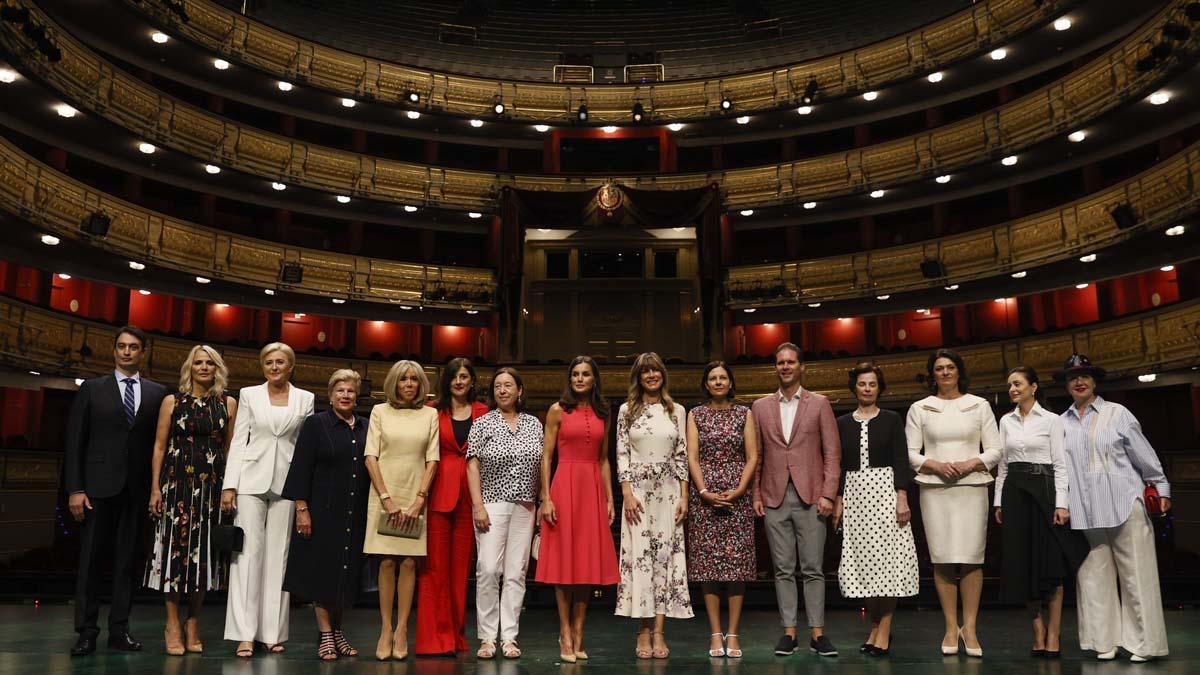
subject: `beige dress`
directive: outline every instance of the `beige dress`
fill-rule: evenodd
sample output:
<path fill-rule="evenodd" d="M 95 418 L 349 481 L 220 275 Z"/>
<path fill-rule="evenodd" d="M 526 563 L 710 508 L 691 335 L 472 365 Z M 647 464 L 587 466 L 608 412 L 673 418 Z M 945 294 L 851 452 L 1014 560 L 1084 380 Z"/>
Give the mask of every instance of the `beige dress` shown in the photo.
<path fill-rule="evenodd" d="M 425 406 L 415 409 L 396 409 L 385 403 L 374 406 L 371 413 L 364 456 L 376 456 L 389 496 L 405 510 L 415 501 L 425 469 L 426 462 L 437 462 L 440 456 L 437 409 Z M 383 510 L 376 488 L 372 483 L 367 509 L 367 521 L 364 553 L 405 556 L 426 556 L 426 533 L 424 527 L 419 538 L 413 539 L 377 534 L 378 521 Z"/>

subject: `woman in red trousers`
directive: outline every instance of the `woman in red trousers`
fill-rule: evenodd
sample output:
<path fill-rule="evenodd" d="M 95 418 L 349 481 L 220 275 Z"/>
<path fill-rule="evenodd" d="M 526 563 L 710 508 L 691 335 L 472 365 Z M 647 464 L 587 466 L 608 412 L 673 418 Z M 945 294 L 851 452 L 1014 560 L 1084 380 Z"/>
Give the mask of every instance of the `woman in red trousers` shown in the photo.
<path fill-rule="evenodd" d="M 476 373 L 470 361 L 464 358 L 454 358 L 444 368 L 440 379 L 439 398 L 434 405 L 439 412 L 440 462 L 430 493 L 427 521 L 427 537 L 428 553 L 418 579 L 419 592 L 414 653 L 420 655 L 450 655 L 467 649 L 464 631 L 466 585 L 474 547 L 474 531 L 470 494 L 467 486 L 465 454 L 472 421 L 488 411 L 488 407 L 476 400 Z"/>
<path fill-rule="evenodd" d="M 542 536 L 535 581 L 555 585 L 560 627 L 560 659 L 569 664 L 589 657 L 583 647 L 583 634 L 587 606 L 594 586 L 616 584 L 620 579 L 611 527 L 614 517 L 611 468 L 608 458 L 608 406 L 603 397 L 598 367 L 589 356 L 577 356 L 570 364 L 564 394 L 548 411 L 545 429 L 541 477 L 542 505 L 539 512 Z M 557 451 L 558 465 L 551 484 L 549 468 Z"/>

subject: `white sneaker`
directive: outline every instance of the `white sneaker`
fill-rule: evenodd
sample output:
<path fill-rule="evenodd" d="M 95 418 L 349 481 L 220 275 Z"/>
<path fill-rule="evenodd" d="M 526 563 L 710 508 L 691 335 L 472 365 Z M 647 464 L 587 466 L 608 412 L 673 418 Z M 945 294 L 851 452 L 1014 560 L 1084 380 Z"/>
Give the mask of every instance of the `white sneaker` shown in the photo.
<path fill-rule="evenodd" d="M 1112 660 L 1116 657 L 1117 653 L 1117 649 L 1115 648 L 1106 652 L 1097 652 L 1096 658 L 1099 660 Z"/>

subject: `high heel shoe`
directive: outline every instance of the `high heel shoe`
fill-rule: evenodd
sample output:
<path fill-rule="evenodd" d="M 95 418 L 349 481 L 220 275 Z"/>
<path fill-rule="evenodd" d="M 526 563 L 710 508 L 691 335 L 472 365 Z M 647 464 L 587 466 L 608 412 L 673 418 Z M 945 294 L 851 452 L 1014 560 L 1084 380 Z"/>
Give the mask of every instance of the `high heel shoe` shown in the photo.
<path fill-rule="evenodd" d="M 724 634 L 718 632 L 710 634 L 710 645 L 711 643 L 711 637 L 718 636 L 722 639 L 722 646 L 717 649 L 710 648 L 708 651 L 708 655 L 713 658 L 726 657 L 726 651 L 724 641 Z"/>
<path fill-rule="evenodd" d="M 393 649 L 393 638 L 392 633 L 388 632 L 386 636 L 382 636 L 377 644 L 375 655 L 378 661 L 386 661 L 392 657 Z"/>
<path fill-rule="evenodd" d="M 178 645 L 173 645 L 171 631 L 165 628 L 164 633 L 165 651 L 167 655 L 177 656 L 184 655 L 186 651 L 183 642 L 182 629 L 175 637 L 178 641 Z"/>
<path fill-rule="evenodd" d="M 962 628 L 960 626 L 958 633 L 959 639 L 963 641 L 963 646 L 966 654 L 970 657 L 980 658 L 983 654 L 982 647 L 972 648 L 966 645 L 964 636 L 963 638 Z"/>
<path fill-rule="evenodd" d="M 576 654 L 573 650 L 570 652 L 564 652 L 562 648 L 562 641 L 559 637 L 558 642 L 560 649 L 560 660 L 565 663 L 577 663 L 577 658 Z"/>
<path fill-rule="evenodd" d="M 871 644 L 869 655 L 875 657 L 886 656 L 890 654 L 890 645 L 892 638 L 891 634 L 889 632 L 889 647 L 883 648 Z"/>
<path fill-rule="evenodd" d="M 961 638 L 961 628 L 957 628 L 954 645 L 949 647 L 944 644 L 944 642 L 940 645 L 941 653 L 945 656 L 950 656 L 957 655 L 959 647 L 959 641 Z"/>
<path fill-rule="evenodd" d="M 198 619 L 194 618 L 190 618 L 185 621 L 184 630 L 185 650 L 190 653 L 203 653 L 203 644 L 199 638 Z"/>
<path fill-rule="evenodd" d="M 407 638 L 403 639 L 398 639 L 394 634 L 391 653 L 391 657 L 393 660 L 402 661 L 406 659 L 408 655 L 408 647 Z"/>
<path fill-rule="evenodd" d="M 741 648 L 733 649 L 726 646 L 726 656 L 730 658 L 740 658 L 743 656 L 743 652 Z M 739 638 L 739 646 L 740 644 L 740 636 L 737 634 L 727 634 L 725 637 L 727 644 L 730 637 Z"/>

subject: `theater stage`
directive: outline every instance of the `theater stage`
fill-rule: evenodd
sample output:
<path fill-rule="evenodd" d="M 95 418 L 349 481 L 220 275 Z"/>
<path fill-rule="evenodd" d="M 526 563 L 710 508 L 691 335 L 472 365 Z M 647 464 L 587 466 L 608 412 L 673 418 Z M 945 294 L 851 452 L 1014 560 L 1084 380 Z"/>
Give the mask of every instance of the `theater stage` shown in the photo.
<path fill-rule="evenodd" d="M 525 656 L 514 661 L 477 662 L 474 657 L 409 659 L 405 662 L 376 662 L 372 656 L 378 625 L 377 612 L 361 607 L 348 614 L 346 633 L 365 655 L 324 665 L 315 660 L 316 635 L 311 610 L 298 608 L 292 613 L 292 638 L 284 655 L 258 655 L 248 661 L 233 657 L 234 643 L 221 640 L 225 606 L 212 604 L 203 618 L 204 654 L 170 658 L 162 653 L 162 608 L 141 603 L 134 607 L 132 633 L 146 645 L 146 651 L 131 655 L 100 647 L 94 656 L 72 659 L 67 653 L 74 640 L 70 605 L 0 604 L 0 673 L 30 675 L 65 673 L 200 675 L 284 675 L 305 672 L 387 675 L 518 675 L 526 673 L 636 673 L 640 675 L 766 673 L 771 675 L 858 673 L 881 675 L 986 675 L 992 673 L 1027 673 L 1035 675 L 1116 675 L 1120 673 L 1200 673 L 1200 612 L 1194 608 L 1167 610 L 1171 657 L 1138 666 L 1125 659 L 1102 663 L 1076 649 L 1074 611 L 1064 616 L 1064 655 L 1060 661 L 1030 660 L 1027 622 L 1024 613 L 1015 609 L 984 609 L 980 631 L 985 658 L 942 657 L 936 648 L 942 635 L 940 613 L 933 609 L 901 609 L 895 629 L 890 657 L 879 659 L 860 655 L 856 648 L 865 635 L 863 618 L 855 612 L 840 609 L 829 612 L 829 633 L 842 655 L 829 660 L 805 652 L 778 658 L 771 651 L 779 632 L 775 613 L 760 609 L 748 612 L 742 630 L 745 657 L 740 660 L 707 658 L 707 623 L 701 616 L 685 621 L 669 621 L 666 628 L 673 655 L 666 661 L 638 661 L 633 657 L 634 621 L 613 616 L 600 605 L 589 616 L 587 647 L 591 660 L 577 664 L 561 664 L 557 657 L 557 629 L 553 611 L 540 609 L 524 615 L 521 640 Z"/>

